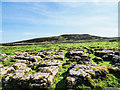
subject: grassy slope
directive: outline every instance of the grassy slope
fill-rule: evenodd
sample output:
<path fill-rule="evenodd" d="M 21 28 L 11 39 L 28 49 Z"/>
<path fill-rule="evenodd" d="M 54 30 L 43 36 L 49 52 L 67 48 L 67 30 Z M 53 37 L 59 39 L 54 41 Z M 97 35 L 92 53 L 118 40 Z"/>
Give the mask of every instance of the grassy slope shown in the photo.
<path fill-rule="evenodd" d="M 115 37 L 111 38 L 105 37 L 96 36 L 87 34 L 65 34 L 63 35 L 58 36 L 46 37 L 36 38 L 27 40 L 19 41 L 15 42 L 7 43 L 0 44 L 1 45 L 8 46 L 12 45 L 10 46 L 21 45 L 39 45 L 44 44 L 55 43 L 53 44 L 58 43 L 67 43 L 71 42 L 69 43 L 76 42 L 86 42 L 101 41 L 116 41 L 119 39 Z"/>

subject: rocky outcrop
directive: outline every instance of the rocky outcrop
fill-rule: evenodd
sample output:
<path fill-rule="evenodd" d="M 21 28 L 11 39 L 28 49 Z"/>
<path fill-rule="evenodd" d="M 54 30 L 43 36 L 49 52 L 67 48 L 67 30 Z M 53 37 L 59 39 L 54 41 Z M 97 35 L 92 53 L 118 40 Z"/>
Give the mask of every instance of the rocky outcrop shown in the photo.
<path fill-rule="evenodd" d="M 12 67 L 10 67 L 6 66 L 6 67 L 1 68 L 1 72 L 0 73 L 3 75 L 10 73 L 13 71 L 14 71 L 16 70 Z"/>
<path fill-rule="evenodd" d="M 113 62 L 116 67 L 120 67 L 120 59 L 119 52 L 118 51 L 108 50 L 104 50 L 100 51 L 96 51 L 95 54 L 95 55 L 100 57 L 102 62 L 102 58 L 103 60 L 104 61 L 112 61 L 112 64 Z M 95 60 L 96 62 L 96 59 L 94 59 Z M 99 60 L 97 60 L 97 61 L 98 61 Z"/>
<path fill-rule="evenodd" d="M 90 58 L 90 55 L 86 54 L 84 51 L 79 49 L 80 50 L 70 50 L 70 51 L 66 53 L 66 57 L 70 58 L 69 61 L 74 62 L 74 61 L 80 64 L 87 64 L 91 63 L 90 60 L 91 56 Z"/>
<path fill-rule="evenodd" d="M 58 50 L 56 49 L 46 49 L 44 50 L 38 51 L 38 55 L 43 54 L 45 55 L 49 55 Z"/>
<path fill-rule="evenodd" d="M 24 56 L 28 56 L 28 52 L 25 52 L 17 51 L 14 53 L 18 56 L 21 56 L 19 55 Z"/>
<path fill-rule="evenodd" d="M 62 51 L 59 51 L 54 54 L 50 56 L 47 56 L 47 59 L 57 59 L 64 60 L 64 51 L 60 50 Z"/>
<path fill-rule="evenodd" d="M 2 70 L 1 74 L 2 74 L 6 75 L 2 78 L 3 84 L 2 82 L 3 86 L 6 86 L 10 84 L 11 83 L 15 83 L 17 86 L 31 88 L 44 88 L 49 86 L 50 87 L 51 87 L 54 81 L 54 79 L 58 73 L 59 71 L 59 66 L 60 66 L 63 64 L 59 61 L 54 60 L 42 61 L 31 63 L 31 66 L 30 64 L 28 68 L 26 62 L 28 61 L 22 60 L 20 63 L 20 59 L 19 61 L 15 61 L 17 62 L 15 63 L 9 67 L 6 67 L 2 68 Z M 32 68 L 31 70 L 32 67 L 37 71 L 32 73 Z M 26 74 L 30 72 L 31 72 L 31 74 Z M 34 68 L 35 67 L 37 68 Z"/>
<path fill-rule="evenodd" d="M 96 57 L 92 59 L 94 60 L 94 61 L 98 63 L 103 61 L 104 60 L 100 57 Z"/>
<path fill-rule="evenodd" d="M 67 80 L 67 84 L 69 88 L 76 88 L 77 85 L 82 85 L 83 84 L 88 85 L 92 87 L 94 86 L 94 83 L 92 79 L 99 79 L 97 78 L 101 79 L 105 78 L 108 73 L 108 70 L 106 66 L 99 66 L 95 64 L 91 64 L 87 66 L 88 65 L 77 64 L 76 65 L 72 65 L 70 66 L 68 75 L 66 79 Z"/>
<path fill-rule="evenodd" d="M 16 55 L 7 55 L 9 56 L 2 57 L 1 60 L 3 62 L 7 61 L 8 59 L 12 59 L 16 57 Z"/>
<path fill-rule="evenodd" d="M 22 56 L 16 56 L 15 59 L 22 59 L 34 62 L 38 61 L 42 59 L 40 56 L 30 56 L 26 57 Z"/>
<path fill-rule="evenodd" d="M 57 75 L 61 78 L 62 76 L 64 80 L 65 79 L 68 88 L 70 88 L 75 89 L 77 86 L 85 84 L 83 85 L 89 86 L 93 88 L 95 87 L 95 81 L 93 80 L 104 80 L 107 78 L 108 74 L 116 74 L 120 73 L 120 59 L 119 52 L 118 52 L 115 50 L 97 49 L 95 50 L 84 47 L 82 48 L 86 49 L 86 51 L 79 48 L 71 48 L 63 47 L 65 48 L 55 49 L 46 49 L 38 51 L 28 50 L 24 51 L 26 52 L 17 51 L 13 53 L 16 55 L 1 54 L 0 56 L 2 56 L 1 59 L 4 65 L 0 65 L 1 71 L 2 83 L 3 87 L 11 85 L 13 85 L 12 88 L 15 85 L 19 87 L 31 89 L 39 88 L 39 89 L 43 88 L 52 87 L 52 86 L 56 81 L 55 82 L 55 78 Z M 103 62 L 105 61 L 110 61 L 115 67 L 106 65 L 100 66 L 100 63 L 98 62 Z M 11 62 L 7 66 L 7 60 Z M 92 55 L 91 54 L 95 54 L 96 56 L 93 55 L 94 57 L 91 58 Z M 67 49 L 67 53 L 66 51 Z M 59 72 L 60 70 L 60 74 Z M 64 74 L 63 72 L 64 70 Z M 62 71 L 62 75 L 61 73 Z"/>

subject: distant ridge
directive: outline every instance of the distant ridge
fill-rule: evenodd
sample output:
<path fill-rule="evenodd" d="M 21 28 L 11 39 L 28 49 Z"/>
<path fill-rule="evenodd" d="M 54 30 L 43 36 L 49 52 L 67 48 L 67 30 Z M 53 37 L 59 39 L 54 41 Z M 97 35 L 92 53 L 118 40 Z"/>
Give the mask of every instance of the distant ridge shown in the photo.
<path fill-rule="evenodd" d="M 87 34 L 64 34 L 59 36 L 45 37 L 37 38 L 26 40 L 16 42 L 14 43 L 28 42 L 39 42 L 52 41 L 69 41 L 78 40 L 76 41 L 80 40 L 84 40 L 82 39 L 86 40 L 97 39 L 103 38 L 101 39 L 108 39 L 108 38 L 96 36 L 91 35 Z"/>
<path fill-rule="evenodd" d="M 117 41 L 117 37 L 112 38 L 104 37 L 96 36 L 88 34 L 63 34 L 63 35 L 48 37 L 44 37 L 31 39 L 27 40 L 19 41 L 11 43 L 5 43 L 1 45 L 15 45 L 20 44 L 18 45 L 22 44 L 20 45 L 31 44 L 41 44 L 56 43 L 71 43 L 86 42 L 101 41 Z"/>

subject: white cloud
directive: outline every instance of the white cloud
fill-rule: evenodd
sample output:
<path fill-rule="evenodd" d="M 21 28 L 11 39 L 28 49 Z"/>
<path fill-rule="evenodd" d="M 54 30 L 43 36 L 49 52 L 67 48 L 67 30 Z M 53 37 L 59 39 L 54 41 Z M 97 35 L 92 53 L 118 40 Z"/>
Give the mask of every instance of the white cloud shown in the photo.
<path fill-rule="evenodd" d="M 0 30 L 0 34 L 1 33 L 4 31 Z"/>
<path fill-rule="evenodd" d="M 78 26 L 91 25 L 96 24 L 94 25 L 100 24 L 98 25 L 102 24 L 114 26 L 117 23 L 113 22 L 115 21 L 115 18 L 113 18 L 114 17 L 118 18 L 117 17 L 117 15 L 115 17 L 114 13 L 111 15 L 109 16 L 100 15 L 96 15 L 85 17 L 83 17 L 81 13 L 81 15 L 75 15 L 73 16 L 66 13 L 68 12 L 66 8 L 64 10 L 60 11 L 50 11 L 46 9 L 49 8 L 45 5 L 42 5 L 38 3 L 33 3 L 32 6 L 33 4 L 32 8 L 31 6 L 23 9 L 28 9 L 26 10 L 32 11 L 30 12 L 39 15 L 37 16 L 41 15 L 45 16 L 49 19 L 38 18 L 32 17 L 27 16 L 29 17 L 20 17 L 22 18 L 14 17 L 8 17 L 9 20 L 6 20 L 11 22 L 12 20 L 17 21 L 17 23 L 21 21 L 23 21 L 23 23 L 28 23 L 36 25 L 48 24 L 51 25 L 66 26 Z M 78 7 L 82 4 L 78 3 L 73 3 L 67 2 L 69 3 L 57 3 L 61 5 L 62 8 L 62 4 L 64 6 L 77 7 Z M 99 12 L 98 11 L 98 10 L 96 10 L 91 13 Z M 102 10 L 102 14 L 104 10 L 102 8 L 101 12 Z M 106 9 L 108 12 L 109 7 L 108 9 Z M 110 3 L 109 6 L 111 5 Z M 111 19 L 111 17 L 112 15 L 112 17 Z M 100 10 L 99 11 L 100 13 Z"/>
<path fill-rule="evenodd" d="M 113 13 L 109 15 L 107 14 L 106 16 L 106 12 L 102 9 L 104 8 L 104 5 L 99 9 L 103 12 L 100 15 L 96 14 L 93 14 L 89 16 L 89 12 L 87 17 L 87 15 L 84 17 L 81 12 L 81 15 L 75 14 L 73 15 L 69 14 L 65 14 L 70 12 L 66 10 L 70 8 L 68 7 L 78 7 L 82 4 L 73 3 L 60 3 L 61 7 L 64 6 L 70 6 L 63 9 L 65 10 L 59 11 L 57 11 L 47 10 L 48 7 L 45 4 L 45 6 L 38 3 L 33 3 L 32 6 L 24 8 L 30 11 L 38 16 L 42 15 L 47 17 L 47 19 L 43 18 L 38 18 L 33 16 L 33 18 L 28 16 L 29 17 L 25 17 L 25 16 L 20 18 L 16 17 L 11 17 L 11 20 L 7 20 L 7 21 L 11 21 L 15 19 L 16 19 L 17 23 L 20 21 L 22 21 L 22 23 L 28 23 L 33 24 L 38 26 L 41 25 L 59 26 L 66 27 L 77 27 L 81 30 L 85 28 L 86 30 L 85 32 L 89 32 L 90 34 L 102 36 L 107 36 L 111 37 L 112 36 L 116 36 L 117 18 L 117 13 Z M 24 35 L 33 36 L 48 36 L 53 35 L 55 34 L 45 33 L 40 33 L 26 32 L 22 34 Z M 107 10 L 105 5 L 105 10 L 109 12 L 110 12 L 109 9 L 112 10 L 109 8 L 107 8 Z M 79 31 L 73 30 L 77 33 Z M 92 9 L 90 13 L 94 13 L 92 11 Z M 100 1 L 101 0 L 97 0 L 96 2 Z M 109 6 L 112 4 L 108 4 Z M 94 11 L 94 12 L 95 13 L 97 10 Z M 74 12 L 73 10 L 71 13 Z M 103 10 L 105 13 L 104 15 Z M 100 5 L 102 4 L 97 4 Z M 71 32 L 73 31 L 68 31 Z M 83 4 L 85 3 L 81 3 Z M 98 12 L 100 12 L 99 10 Z M 95 0 L 94 1 L 95 3 Z M 87 29 L 86 28 L 87 26 Z M 93 31 L 95 32 L 92 32 Z"/>
<path fill-rule="evenodd" d="M 105 27 L 105 24 L 107 28 L 108 26 L 113 27 L 111 26 L 116 27 L 117 25 L 117 20 L 116 22 L 114 18 L 103 16 L 105 17 L 101 16 L 94 16 L 83 18 L 80 16 L 63 16 L 65 17 L 60 17 L 56 19 L 55 17 L 55 19 L 51 19 L 45 20 L 41 23 L 46 24 L 52 25 L 63 26 L 79 26 L 77 27 L 84 26 L 90 27 L 93 26 L 103 26 L 104 25 Z M 35 24 L 39 23 L 40 25 L 40 22 L 38 22 Z"/>

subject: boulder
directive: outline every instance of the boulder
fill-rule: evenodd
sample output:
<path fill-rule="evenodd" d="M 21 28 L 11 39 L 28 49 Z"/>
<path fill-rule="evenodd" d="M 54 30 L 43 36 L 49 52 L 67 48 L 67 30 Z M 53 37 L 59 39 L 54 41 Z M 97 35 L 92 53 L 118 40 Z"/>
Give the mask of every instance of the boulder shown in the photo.
<path fill-rule="evenodd" d="M 119 67 L 115 67 L 109 66 L 108 68 L 109 72 L 113 74 L 118 73 L 119 75 L 120 71 L 120 68 Z"/>
<path fill-rule="evenodd" d="M 119 67 L 120 69 L 120 63 L 115 63 L 115 67 Z"/>
<path fill-rule="evenodd" d="M 74 56 L 80 56 L 85 53 L 84 52 L 83 50 L 72 50 L 66 53 L 66 57 L 70 58 Z"/>
<path fill-rule="evenodd" d="M 104 60 L 100 57 L 96 57 L 92 59 L 96 62 L 102 62 Z"/>
<path fill-rule="evenodd" d="M 67 84 L 70 86 L 72 86 L 76 84 L 77 84 L 78 77 L 74 76 L 73 77 L 69 76 L 67 76 L 66 81 L 67 79 Z"/>
<path fill-rule="evenodd" d="M 47 60 L 43 61 L 35 62 L 29 65 L 29 67 L 33 68 L 34 69 L 39 69 L 37 68 L 42 67 L 55 66 L 62 66 L 62 62 L 61 61 L 53 60 Z"/>
<path fill-rule="evenodd" d="M 21 70 L 25 73 L 32 71 L 32 69 L 28 67 L 27 67 L 25 63 L 15 63 L 11 66 L 14 67 L 16 69 Z"/>
<path fill-rule="evenodd" d="M 54 60 L 55 59 L 59 59 L 64 60 L 64 55 L 53 55 Z"/>
<path fill-rule="evenodd" d="M 119 51 L 115 51 L 115 55 L 118 55 L 119 57 L 120 53 Z"/>
<path fill-rule="evenodd" d="M 95 51 L 95 55 L 99 57 L 101 57 L 107 54 L 114 54 L 114 51 L 108 50 L 103 50 L 101 51 Z"/>
<path fill-rule="evenodd" d="M 54 75 L 50 75 L 47 80 L 48 80 L 48 81 L 50 88 L 53 84 L 55 76 Z"/>
<path fill-rule="evenodd" d="M 21 55 L 20 56 L 16 56 L 15 59 L 25 59 L 25 56 Z"/>
<path fill-rule="evenodd" d="M 40 56 L 29 56 L 31 57 L 26 57 L 26 59 L 30 61 L 35 62 L 42 59 Z"/>
<path fill-rule="evenodd" d="M 45 61 L 37 61 L 39 62 L 34 62 L 28 65 L 28 67 L 31 67 L 32 69 L 36 69 L 36 67 L 37 67 Z"/>
<path fill-rule="evenodd" d="M 19 55 L 24 56 L 28 56 L 28 52 L 25 52 L 17 51 L 14 53 L 18 56 L 21 56 Z"/>
<path fill-rule="evenodd" d="M 60 61 L 54 60 L 50 60 L 48 61 L 42 61 L 44 62 L 39 65 L 41 66 L 62 66 L 62 62 Z"/>
<path fill-rule="evenodd" d="M 51 59 L 59 59 L 64 60 L 64 51 L 60 51 L 56 52 L 53 56 L 52 54 Z"/>
<path fill-rule="evenodd" d="M 25 73 L 24 70 L 17 70 L 13 72 L 13 76 L 12 79 L 18 79 L 22 77 Z"/>
<path fill-rule="evenodd" d="M 20 70 L 19 70 L 13 75 L 12 80 L 13 81 L 17 83 L 15 83 L 17 86 L 24 87 L 22 88 L 27 87 L 28 89 L 31 88 L 37 88 L 39 85 L 39 88 L 44 88 L 48 86 L 49 85 L 47 79 L 49 77 L 49 73 L 43 73 L 39 72 L 26 75 L 24 75 L 24 72 Z"/>
<path fill-rule="evenodd" d="M 6 86 L 10 83 L 13 76 L 13 74 L 8 74 L 2 78 L 2 86 Z"/>
<path fill-rule="evenodd" d="M 83 59 L 79 56 L 75 56 L 71 59 L 78 60 L 80 60 Z"/>
<path fill-rule="evenodd" d="M 5 56 L 7 55 L 5 54 L 0 54 L 0 56 L 4 57 Z"/>
<path fill-rule="evenodd" d="M 12 56 L 9 55 L 7 56 L 2 58 L 1 61 L 3 61 L 3 62 L 9 59 L 11 59 L 15 58 L 16 55 L 10 55 Z"/>
<path fill-rule="evenodd" d="M 2 75 L 10 73 L 16 70 L 12 67 L 10 67 L 6 66 L 6 67 L 1 68 L 1 72 L 0 72 Z"/>
<path fill-rule="evenodd" d="M 45 54 L 44 56 L 43 52 L 38 52 L 38 54 L 36 54 L 42 58 L 45 58 Z"/>
<path fill-rule="evenodd" d="M 23 52 L 19 51 L 15 51 L 17 52 L 14 52 L 14 54 L 18 55 L 22 55 Z"/>
<path fill-rule="evenodd" d="M 26 65 L 25 63 L 15 63 L 11 66 L 14 67 L 16 69 L 23 69 L 27 66 Z"/>
<path fill-rule="evenodd" d="M 89 60 L 91 58 L 88 54 L 84 54 L 80 56 L 82 57 L 80 58 L 87 60 Z"/>
<path fill-rule="evenodd" d="M 112 54 L 105 54 L 107 55 L 103 55 L 102 57 L 104 61 L 111 61 L 113 59 L 114 55 Z"/>
<path fill-rule="evenodd" d="M 33 62 L 26 60 L 17 60 L 16 63 L 20 63 L 31 64 Z"/>
<path fill-rule="evenodd" d="M 30 61 L 35 62 L 42 59 L 40 56 L 31 56 L 27 57 L 21 56 L 16 56 L 15 59 L 24 59 Z"/>
<path fill-rule="evenodd" d="M 112 59 L 113 62 L 116 63 L 120 63 L 120 56 L 116 55 L 114 55 Z"/>
<path fill-rule="evenodd" d="M 0 68 L 4 67 L 4 65 L 0 64 Z"/>
<path fill-rule="evenodd" d="M 68 73 L 68 75 L 66 79 L 67 81 L 67 85 L 68 87 L 72 87 L 73 89 L 74 85 L 76 87 L 78 85 L 83 85 L 81 84 L 89 85 L 93 85 L 93 80 L 91 79 L 99 79 L 97 78 L 102 79 L 104 79 L 108 73 L 108 70 L 106 66 L 100 66 L 95 64 L 85 65 L 77 64 L 73 64 L 75 65 L 70 66 Z"/>
<path fill-rule="evenodd" d="M 49 73 L 54 76 L 58 73 L 59 69 L 59 67 L 57 66 L 50 66 L 48 67 L 40 67 L 36 70 L 38 71 L 46 73 Z"/>
<path fill-rule="evenodd" d="M 38 51 L 39 54 L 49 55 L 58 50 L 54 49 L 46 49 L 44 50 Z"/>

